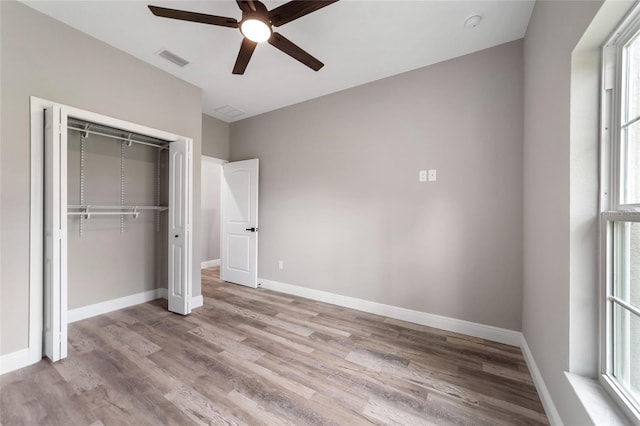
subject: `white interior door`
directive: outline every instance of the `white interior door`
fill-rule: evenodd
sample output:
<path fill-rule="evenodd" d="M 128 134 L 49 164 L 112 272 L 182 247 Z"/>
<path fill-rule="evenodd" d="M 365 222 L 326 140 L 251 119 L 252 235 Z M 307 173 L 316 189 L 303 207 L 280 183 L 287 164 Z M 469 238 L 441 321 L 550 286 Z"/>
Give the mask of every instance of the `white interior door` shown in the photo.
<path fill-rule="evenodd" d="M 170 178 L 169 185 L 169 250 L 168 257 L 169 261 L 168 282 L 168 310 L 184 315 L 191 313 L 192 240 L 192 141 L 188 139 L 170 143 L 169 162 L 169 174 Z"/>
<path fill-rule="evenodd" d="M 66 129 L 67 117 L 60 107 L 54 106 L 45 110 L 45 136 L 44 140 L 45 162 L 44 182 L 45 194 L 45 205 L 44 228 L 45 237 L 44 270 L 44 341 L 45 355 L 53 361 L 65 358 L 67 354 L 67 302 L 68 298 L 67 281 L 67 133 Z"/>
<path fill-rule="evenodd" d="M 221 280 L 257 288 L 258 234 L 258 173 L 259 159 L 252 159 L 223 164 L 221 219 L 222 226 L 221 239 Z"/>

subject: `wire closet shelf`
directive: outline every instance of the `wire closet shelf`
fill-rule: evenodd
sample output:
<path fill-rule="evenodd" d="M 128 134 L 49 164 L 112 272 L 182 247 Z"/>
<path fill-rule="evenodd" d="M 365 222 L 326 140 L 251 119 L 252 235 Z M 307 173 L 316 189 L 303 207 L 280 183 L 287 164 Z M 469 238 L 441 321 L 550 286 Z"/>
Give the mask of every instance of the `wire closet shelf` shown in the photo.
<path fill-rule="evenodd" d="M 125 142 L 129 146 L 134 143 L 157 148 L 163 150 L 169 148 L 169 141 L 120 129 L 115 128 L 69 117 L 68 122 L 68 130 L 81 132 L 83 138 L 86 138 L 90 135 L 95 135 L 102 136 Z"/>
<path fill-rule="evenodd" d="M 124 232 L 124 216 L 131 216 L 136 220 L 142 212 L 151 211 L 156 213 L 157 231 L 159 231 L 160 218 L 158 213 L 169 210 L 167 206 L 160 205 L 160 151 L 169 149 L 169 141 L 156 138 L 75 118 L 69 117 L 66 129 L 81 133 L 80 155 L 80 205 L 68 205 L 67 216 L 79 216 L 80 221 L 79 234 L 83 236 L 84 221 L 96 216 L 120 216 L 120 233 Z M 85 203 L 84 199 L 85 177 L 85 167 L 84 162 L 85 146 L 91 135 L 100 136 L 119 141 L 121 145 L 120 169 L 120 205 L 94 205 Z M 156 158 L 156 205 L 152 206 L 144 205 L 125 205 L 125 149 L 133 144 L 137 144 L 159 149 Z M 101 137 L 94 140 L 105 141 Z"/>

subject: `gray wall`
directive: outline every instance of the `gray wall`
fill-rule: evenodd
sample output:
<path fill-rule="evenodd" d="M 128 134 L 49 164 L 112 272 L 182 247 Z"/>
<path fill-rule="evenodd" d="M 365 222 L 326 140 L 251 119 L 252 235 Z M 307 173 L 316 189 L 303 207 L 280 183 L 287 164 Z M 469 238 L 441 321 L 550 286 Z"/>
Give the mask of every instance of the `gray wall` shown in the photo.
<path fill-rule="evenodd" d="M 589 231 L 589 216 L 595 202 L 592 188 L 585 191 L 574 185 L 574 189 L 581 191 L 577 199 L 586 205 L 586 216 L 570 209 L 571 194 L 570 175 L 570 100 L 572 51 L 599 8 L 600 2 L 536 2 L 526 35 L 524 46 L 525 79 L 524 128 L 524 255 L 523 294 L 523 332 L 546 384 L 565 424 L 590 424 L 584 409 L 577 400 L 564 375 L 564 371 L 570 371 L 570 258 L 571 227 L 582 221 L 582 231 Z M 592 235 L 582 242 L 590 247 L 597 236 Z M 584 151 L 586 164 L 591 163 L 593 153 Z M 589 176 L 588 164 L 583 176 Z M 591 303 L 588 295 L 583 303 Z M 577 170 L 574 176 L 581 176 Z"/>
<path fill-rule="evenodd" d="M 136 220 L 131 216 L 123 216 L 123 233 L 120 232 L 120 216 L 93 216 L 88 220 L 83 220 L 83 232 L 80 236 L 80 216 L 68 216 L 68 308 L 73 309 L 158 288 L 167 288 L 167 212 L 162 212 L 144 211 Z M 91 134 L 85 143 L 84 156 L 84 204 L 95 205 L 120 205 L 121 175 L 121 143 L 116 140 Z M 167 205 L 168 152 L 133 143 L 131 147 L 125 147 L 124 175 L 125 205 L 140 206 L 156 205 L 157 159 L 160 154 L 160 205 Z M 68 131 L 68 204 L 80 205 L 80 132 Z"/>
<path fill-rule="evenodd" d="M 220 187 L 221 171 L 219 166 L 222 162 L 218 160 L 228 160 L 230 147 L 230 124 L 206 114 L 202 114 L 202 173 L 201 196 L 202 200 L 201 209 L 201 219 L 202 227 L 200 235 L 201 261 L 215 260 L 220 258 L 220 222 Z M 205 171 L 204 167 L 209 167 Z"/>
<path fill-rule="evenodd" d="M 16 2 L 1 1 L 1 92 L 0 96 L 2 129 L 0 146 L 1 160 L 1 244 L 0 301 L 1 305 L 0 324 L 0 355 L 28 347 L 29 246 L 30 149 L 29 130 L 29 96 L 35 96 L 194 138 L 194 159 L 198 159 L 201 151 L 202 116 L 201 111 L 201 90 L 147 64 Z M 200 162 L 195 160 L 194 167 L 194 235 L 198 235 L 200 224 Z M 193 261 L 194 295 L 200 294 L 200 245 L 195 243 Z"/>
<path fill-rule="evenodd" d="M 231 124 L 231 160 L 260 158 L 260 244 L 259 277 L 286 283 L 515 330 L 521 329 L 522 273 L 522 162 L 523 82 L 522 41 L 516 41 Z M 437 183 L 418 183 L 418 170 L 438 169 Z M 277 261 L 284 260 L 284 270 L 278 270 Z"/>
<path fill-rule="evenodd" d="M 220 260 L 220 195 L 222 172 L 222 164 L 226 161 L 202 155 L 201 160 L 201 189 L 202 193 L 201 198 L 201 224 L 202 224 L 200 236 L 201 252 L 201 261 Z"/>
<path fill-rule="evenodd" d="M 229 124 L 216 118 L 202 113 L 202 154 L 207 156 L 225 160 L 229 160 L 230 128 Z"/>

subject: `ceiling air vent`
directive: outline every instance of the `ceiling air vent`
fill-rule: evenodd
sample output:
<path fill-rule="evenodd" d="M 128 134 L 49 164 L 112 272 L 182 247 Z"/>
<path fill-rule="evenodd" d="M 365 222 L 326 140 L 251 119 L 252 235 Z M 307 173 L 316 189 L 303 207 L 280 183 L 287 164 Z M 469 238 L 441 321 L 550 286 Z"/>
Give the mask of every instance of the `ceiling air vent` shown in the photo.
<path fill-rule="evenodd" d="M 215 112 L 226 116 L 230 118 L 236 118 L 241 116 L 245 114 L 246 113 L 236 108 L 229 105 L 225 105 L 215 109 Z"/>
<path fill-rule="evenodd" d="M 173 53 L 165 49 L 158 51 L 157 53 L 159 56 L 171 62 L 180 67 L 183 67 L 190 63 L 188 61 Z"/>

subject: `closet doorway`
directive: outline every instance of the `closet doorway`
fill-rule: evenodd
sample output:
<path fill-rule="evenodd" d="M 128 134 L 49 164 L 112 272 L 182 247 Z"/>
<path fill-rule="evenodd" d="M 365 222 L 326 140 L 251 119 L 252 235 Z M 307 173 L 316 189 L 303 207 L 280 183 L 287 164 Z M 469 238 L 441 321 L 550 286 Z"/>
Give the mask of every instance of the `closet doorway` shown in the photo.
<path fill-rule="evenodd" d="M 69 272 L 78 268 L 69 262 L 69 241 L 77 254 L 87 257 L 89 237 L 82 241 L 82 236 L 94 229 L 96 235 L 110 225 L 111 241 L 122 235 L 123 247 L 131 252 L 131 241 L 138 241 L 136 219 L 146 223 L 146 230 L 152 224 L 158 234 L 151 237 L 151 244 L 140 244 L 136 250 L 152 250 L 145 256 L 153 257 L 157 247 L 162 245 L 162 275 L 168 287 L 155 289 L 151 294 L 168 297 L 168 310 L 185 316 L 191 312 L 192 262 L 192 139 L 40 99 L 32 98 L 32 147 L 34 147 L 34 126 L 41 125 L 41 161 L 44 178 L 40 187 L 32 181 L 32 206 L 34 201 L 34 191 L 43 195 L 41 229 L 44 236 L 40 253 L 43 290 L 40 295 L 32 293 L 31 318 L 35 316 L 34 298 L 41 308 L 40 336 L 44 336 L 44 346 L 40 351 L 54 362 L 67 356 L 67 335 L 69 288 Z M 99 260 L 92 267 L 96 269 L 117 271 L 124 266 L 112 256 L 105 256 L 104 261 L 116 264 L 100 265 Z M 82 197 L 90 187 L 101 189 L 98 193 L 108 194 L 103 201 L 94 198 L 88 201 Z M 98 167 L 104 167 L 106 171 L 97 179 L 89 180 L 88 175 Z M 125 187 L 132 182 L 131 175 L 140 177 L 139 189 Z M 98 259 L 102 242 L 95 238 L 93 244 Z M 37 232 L 38 222 L 32 210 L 32 230 Z M 33 261 L 38 247 L 32 250 L 32 273 L 38 270 Z M 93 153 L 85 149 L 87 143 L 95 144 Z M 91 157 L 95 163 L 85 165 Z M 125 169 L 129 174 L 129 180 L 125 180 Z M 31 322 L 30 328 L 39 323 Z"/>

